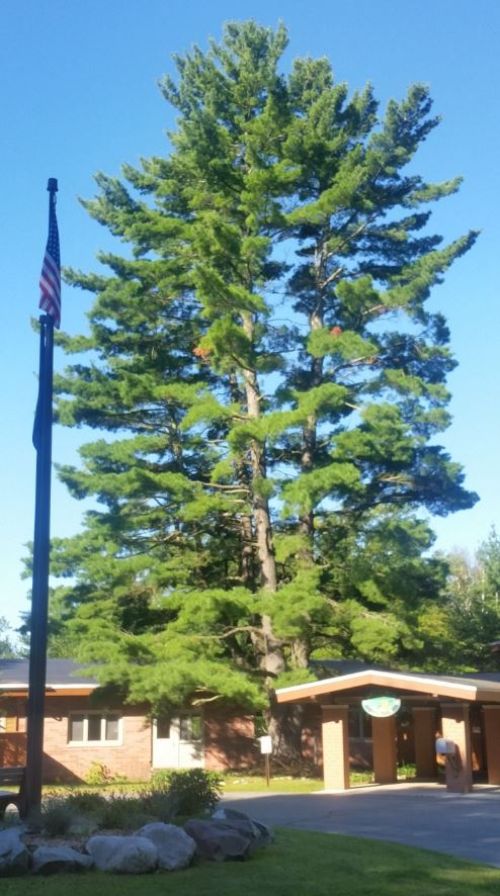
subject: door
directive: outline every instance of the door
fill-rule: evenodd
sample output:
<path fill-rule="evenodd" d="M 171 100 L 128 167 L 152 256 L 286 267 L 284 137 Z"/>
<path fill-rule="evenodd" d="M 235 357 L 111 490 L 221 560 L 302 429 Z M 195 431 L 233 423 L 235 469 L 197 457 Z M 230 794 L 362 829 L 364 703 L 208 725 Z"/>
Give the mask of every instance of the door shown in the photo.
<path fill-rule="evenodd" d="M 203 767 L 204 763 L 203 736 L 203 722 L 200 714 L 184 713 L 176 717 L 161 717 L 153 721 L 153 768 L 188 768 Z"/>

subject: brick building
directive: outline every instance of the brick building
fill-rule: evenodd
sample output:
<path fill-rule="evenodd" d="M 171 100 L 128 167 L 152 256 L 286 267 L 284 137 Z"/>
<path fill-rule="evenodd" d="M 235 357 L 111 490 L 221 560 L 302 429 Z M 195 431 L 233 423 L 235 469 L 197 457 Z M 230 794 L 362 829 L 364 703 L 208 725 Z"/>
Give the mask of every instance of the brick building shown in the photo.
<path fill-rule="evenodd" d="M 258 762 L 258 746 L 255 736 L 253 717 L 234 711 L 182 712 L 171 718 L 151 718 L 147 706 L 132 706 L 107 699 L 96 681 L 82 674 L 77 665 L 68 660 L 48 660 L 47 667 L 44 734 L 44 779 L 46 783 L 83 781 L 94 763 L 102 764 L 111 774 L 123 776 L 130 780 L 148 780 L 153 768 L 200 767 L 217 770 L 248 767 Z M 0 660 L 0 766 L 24 765 L 26 760 L 26 726 L 29 662 L 22 660 Z"/>
<path fill-rule="evenodd" d="M 473 678 L 427 675 L 368 668 L 364 664 L 339 661 L 326 664 L 317 674 L 336 675 L 276 691 L 277 704 L 301 705 L 302 731 L 302 755 L 309 768 L 323 775 L 327 789 L 349 787 L 349 768 L 373 768 L 377 783 L 396 782 L 398 764 L 415 763 L 418 778 L 436 779 L 439 768 L 434 744 L 437 734 L 454 744 L 454 756 L 440 762 L 446 769 L 449 789 L 470 790 L 474 779 L 500 784 L 500 674 L 485 674 Z M 247 769 L 262 764 L 258 744 L 259 720 L 238 710 L 207 705 L 203 711 L 179 712 L 171 717 L 152 718 L 147 707 L 121 704 L 109 697 L 96 681 L 82 674 L 80 667 L 68 660 L 48 660 L 44 732 L 44 779 L 46 783 L 84 781 L 95 762 L 113 774 L 132 780 L 148 780 L 153 769 L 201 767 L 214 770 Z M 28 662 L 24 660 L 0 660 L 0 766 L 24 765 L 26 760 L 26 720 L 28 685 Z M 379 695 L 398 700 L 398 713 L 385 717 L 371 717 L 364 708 L 364 700 Z"/>

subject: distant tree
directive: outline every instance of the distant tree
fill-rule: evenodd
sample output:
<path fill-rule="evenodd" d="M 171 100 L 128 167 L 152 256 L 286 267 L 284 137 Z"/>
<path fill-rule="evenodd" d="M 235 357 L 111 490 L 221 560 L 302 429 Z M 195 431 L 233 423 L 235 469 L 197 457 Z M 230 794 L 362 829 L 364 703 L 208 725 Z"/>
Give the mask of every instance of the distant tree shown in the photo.
<path fill-rule="evenodd" d="M 8 622 L 4 617 L 0 617 L 0 659 L 10 659 L 19 657 L 19 652 L 15 645 L 14 641 L 12 639 L 12 630 Z"/>
<path fill-rule="evenodd" d="M 460 180 L 429 185 L 411 169 L 415 152 L 436 125 L 427 88 L 417 85 L 380 117 L 371 87 L 350 96 L 346 84 L 335 82 L 328 60 L 298 59 L 286 78 L 277 67 L 288 40 L 284 28 L 273 31 L 248 22 L 227 25 L 222 42 L 177 58 L 178 80 L 165 79 L 161 89 L 179 114 L 168 157 L 144 160 L 139 170 L 126 165 L 122 180 L 98 175 L 99 196 L 84 204 L 91 215 L 131 248 L 128 255 L 100 254 L 109 274 L 66 273 L 68 282 L 94 294 L 89 336 L 60 337 L 66 352 L 83 356 L 57 379 L 58 417 L 63 425 L 95 427 L 100 438 L 81 447 L 81 468 L 63 467 L 59 473 L 75 497 L 95 496 L 100 508 L 87 514 L 83 533 L 54 545 L 53 569 L 68 581 L 57 597 L 65 644 L 99 664 L 102 681 L 120 686 L 132 700 L 149 700 L 156 708 L 219 699 L 262 708 L 275 686 L 305 679 L 310 655 L 326 651 L 402 661 L 419 647 L 413 629 L 417 607 L 440 585 L 440 564 L 421 558 L 433 538 L 416 516 L 421 507 L 439 515 L 471 506 L 476 497 L 464 489 L 461 469 L 435 441 L 448 424 L 446 376 L 454 368 L 444 316 L 427 310 L 426 301 L 451 264 L 474 244 L 473 231 L 446 246 L 428 230 L 431 203 L 457 191 Z M 272 708 L 271 728 L 284 751 L 293 752 L 293 728 Z"/>
<path fill-rule="evenodd" d="M 495 528 L 493 526 L 487 538 L 480 546 L 477 555 L 477 560 L 481 569 L 482 587 L 482 593 L 486 601 L 497 609 L 499 609 L 500 592 L 500 538 Z M 500 638 L 500 629 L 498 635 Z"/>
<path fill-rule="evenodd" d="M 453 552 L 444 559 L 448 565 L 447 581 L 440 600 L 432 604 L 422 612 L 419 622 L 427 659 L 427 666 L 449 671 L 485 671 L 499 669 L 499 656 L 493 645 L 500 640 L 500 541 L 496 532 L 493 528 L 490 535 L 480 546 L 472 560 L 464 552 Z"/>

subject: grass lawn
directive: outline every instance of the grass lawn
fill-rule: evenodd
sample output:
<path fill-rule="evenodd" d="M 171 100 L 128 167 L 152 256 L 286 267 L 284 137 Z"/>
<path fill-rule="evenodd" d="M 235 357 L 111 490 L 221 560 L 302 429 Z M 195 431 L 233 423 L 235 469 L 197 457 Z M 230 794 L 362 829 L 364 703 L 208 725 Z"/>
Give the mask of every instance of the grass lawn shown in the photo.
<path fill-rule="evenodd" d="M 235 773 L 233 774 L 223 774 L 224 783 L 223 790 L 225 794 L 240 792 L 260 792 L 289 793 L 310 793 L 324 790 L 323 780 L 319 778 L 299 778 L 279 775 L 271 776 L 269 787 L 267 787 L 265 776 L 249 775 Z M 373 773 L 368 771 L 350 771 L 350 787 L 363 786 L 374 782 Z M 412 776 L 402 772 L 398 774 L 398 780 L 411 780 Z"/>
<path fill-rule="evenodd" d="M 302 778 L 281 775 L 271 776 L 269 788 L 267 787 L 265 777 L 258 775 L 249 775 L 242 773 L 229 773 L 222 775 L 223 785 L 222 790 L 223 794 L 248 792 L 299 793 L 308 793 L 322 790 L 324 786 L 322 779 Z M 79 785 L 75 786 L 61 785 L 46 785 L 43 790 L 44 795 L 65 794 L 82 791 L 97 791 L 102 794 L 111 793 L 121 793 L 133 795 L 141 792 L 148 788 L 148 782 L 111 783 L 104 785 Z"/>
<path fill-rule="evenodd" d="M 107 875 L 94 873 L 53 876 L 48 879 L 31 877 L 2 879 L 2 896 L 68 896 L 128 896 L 163 896 L 170 892 L 178 896 L 275 896 L 410 896 L 497 896 L 500 891 L 500 869 L 464 862 L 439 854 L 386 843 L 333 835 L 279 829 L 273 846 L 256 854 L 251 860 L 241 863 L 206 863 L 182 872 L 134 876 Z"/>
<path fill-rule="evenodd" d="M 223 789 L 223 793 L 252 792 L 299 793 L 308 793 L 322 790 L 324 786 L 322 779 L 302 778 L 298 778 L 287 776 L 271 776 L 269 787 L 267 787 L 265 776 L 238 774 L 234 774 L 226 774 L 222 777 L 224 782 Z"/>

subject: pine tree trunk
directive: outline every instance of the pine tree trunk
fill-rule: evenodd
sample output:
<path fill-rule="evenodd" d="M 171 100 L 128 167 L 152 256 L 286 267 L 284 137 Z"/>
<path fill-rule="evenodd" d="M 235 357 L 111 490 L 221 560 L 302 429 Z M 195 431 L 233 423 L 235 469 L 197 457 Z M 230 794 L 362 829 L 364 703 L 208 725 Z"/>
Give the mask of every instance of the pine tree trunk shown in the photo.
<path fill-rule="evenodd" d="M 261 587 L 270 592 L 277 592 L 277 577 L 276 564 L 272 541 L 272 527 L 268 499 L 259 492 L 260 482 L 266 479 L 265 450 L 259 441 L 252 439 L 249 450 L 249 456 L 251 476 L 252 508 L 255 530 Z M 271 617 L 263 615 L 261 619 L 261 635 L 254 638 L 254 646 L 259 656 L 259 666 L 266 674 L 266 684 L 270 691 L 277 675 L 284 670 L 285 665 L 281 643 L 273 634 Z M 248 418 L 258 419 L 261 415 L 261 399 L 256 371 L 245 368 L 243 372 Z M 254 332 L 254 323 L 250 314 L 245 314 L 242 319 L 246 336 L 251 342 Z"/>
<path fill-rule="evenodd" d="M 252 521 L 249 514 L 243 514 L 240 519 L 241 544 L 240 567 L 240 575 L 242 582 L 245 587 L 252 588 L 254 577 L 254 562 L 253 539 Z"/>
<path fill-rule="evenodd" d="M 252 504 L 262 587 L 273 592 L 277 590 L 277 578 L 275 558 L 272 542 L 272 531 L 268 500 L 259 491 L 259 484 L 266 479 L 266 471 L 264 450 L 260 442 L 254 439 L 250 442 L 249 456 L 251 475 Z M 261 399 L 256 371 L 244 368 L 243 372 L 248 418 L 257 419 L 261 416 Z M 244 331 L 250 342 L 253 338 L 254 328 L 253 320 L 250 314 L 245 314 L 243 318 Z"/>
<path fill-rule="evenodd" d="M 239 573 L 243 586 L 253 590 L 255 579 L 255 555 L 254 546 L 255 542 L 252 517 L 249 511 L 238 516 L 237 525 L 239 525 L 241 547 L 240 552 Z M 235 463 L 235 477 L 238 483 L 251 493 L 251 484 L 247 466 L 243 458 Z M 245 399 L 236 377 L 233 373 L 229 378 L 229 389 L 232 401 L 239 404 Z"/>
<path fill-rule="evenodd" d="M 288 773 L 299 773 L 303 771 L 304 763 L 302 757 L 302 734 L 304 710 L 301 705 L 277 704 L 275 700 L 271 700 L 268 723 L 268 730 L 271 735 L 273 744 L 273 763 Z"/>
<path fill-rule="evenodd" d="M 301 472 L 306 473 L 314 467 L 317 438 L 317 422 L 315 414 L 309 414 L 303 432 L 301 460 Z M 313 564 L 314 513 L 312 509 L 311 510 L 303 513 L 300 518 L 299 523 L 300 533 L 306 537 L 307 545 L 302 550 L 303 560 L 308 564 Z M 322 382 L 323 376 L 323 358 L 311 358 L 310 383 L 311 388 L 319 386 Z M 310 316 L 310 326 L 311 332 L 320 329 L 323 325 L 322 307 L 318 307 Z"/>

